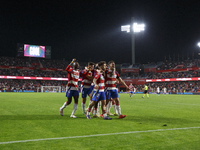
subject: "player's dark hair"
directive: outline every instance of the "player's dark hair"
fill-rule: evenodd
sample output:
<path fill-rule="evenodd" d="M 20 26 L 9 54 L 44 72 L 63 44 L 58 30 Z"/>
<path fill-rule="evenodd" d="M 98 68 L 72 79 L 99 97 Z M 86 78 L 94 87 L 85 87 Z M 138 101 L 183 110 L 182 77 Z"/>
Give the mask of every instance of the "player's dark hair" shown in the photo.
<path fill-rule="evenodd" d="M 108 66 L 109 65 L 112 63 L 116 63 L 112 60 L 108 62 Z"/>
<path fill-rule="evenodd" d="M 88 65 L 95 65 L 95 63 L 93 62 L 88 62 Z"/>
<path fill-rule="evenodd" d="M 99 67 L 107 63 L 105 62 L 107 61 L 100 61 L 98 64 Z"/>

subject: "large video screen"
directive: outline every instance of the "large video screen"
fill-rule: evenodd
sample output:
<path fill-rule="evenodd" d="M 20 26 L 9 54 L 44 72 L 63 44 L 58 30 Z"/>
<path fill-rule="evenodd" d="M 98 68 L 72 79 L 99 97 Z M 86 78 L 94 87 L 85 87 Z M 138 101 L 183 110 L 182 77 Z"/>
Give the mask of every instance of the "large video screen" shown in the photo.
<path fill-rule="evenodd" d="M 45 58 L 45 46 L 32 45 L 24 44 L 24 56 L 29 57 L 38 57 Z"/>

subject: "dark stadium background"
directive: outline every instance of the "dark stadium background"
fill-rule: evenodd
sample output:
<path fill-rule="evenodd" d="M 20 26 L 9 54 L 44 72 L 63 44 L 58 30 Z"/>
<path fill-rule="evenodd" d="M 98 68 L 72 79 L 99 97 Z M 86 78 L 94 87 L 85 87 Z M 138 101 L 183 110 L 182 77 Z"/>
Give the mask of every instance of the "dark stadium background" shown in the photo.
<path fill-rule="evenodd" d="M 112 59 L 119 63 L 131 63 L 131 35 L 120 31 L 120 26 L 125 25 L 130 23 L 131 17 L 134 17 L 136 21 L 146 23 L 146 28 L 144 32 L 136 35 L 136 63 L 144 63 L 162 61 L 166 58 L 177 59 L 178 57 L 186 59 L 188 57 L 197 57 L 197 54 L 200 50 L 197 46 L 197 42 L 200 41 L 200 1 L 174 0 L 163 1 L 155 0 L 143 0 L 139 1 L 129 0 L 124 1 L 120 0 L 99 0 L 101 1 L 87 0 L 66 1 L 64 0 L 43 1 L 33 0 L 2 0 L 0 3 L 0 56 L 16 56 L 16 51 L 17 43 L 33 44 L 38 45 L 47 45 L 52 47 L 52 59 L 62 59 L 71 60 L 74 56 L 80 61 L 92 61 L 96 62 L 102 60 L 108 61 Z"/>

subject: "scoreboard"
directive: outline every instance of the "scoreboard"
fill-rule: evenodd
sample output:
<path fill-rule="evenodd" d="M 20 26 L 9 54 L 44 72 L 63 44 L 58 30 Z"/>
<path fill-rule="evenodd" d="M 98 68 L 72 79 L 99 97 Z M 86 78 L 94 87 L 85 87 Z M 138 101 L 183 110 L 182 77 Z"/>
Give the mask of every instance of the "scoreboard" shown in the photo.
<path fill-rule="evenodd" d="M 41 46 L 33 45 L 24 44 L 24 56 L 27 57 L 38 57 L 45 58 L 45 46 Z"/>
<path fill-rule="evenodd" d="M 46 58 L 50 59 L 51 57 L 51 47 L 49 46 L 34 45 L 26 44 L 17 44 L 17 56 L 20 57 L 31 57 Z"/>

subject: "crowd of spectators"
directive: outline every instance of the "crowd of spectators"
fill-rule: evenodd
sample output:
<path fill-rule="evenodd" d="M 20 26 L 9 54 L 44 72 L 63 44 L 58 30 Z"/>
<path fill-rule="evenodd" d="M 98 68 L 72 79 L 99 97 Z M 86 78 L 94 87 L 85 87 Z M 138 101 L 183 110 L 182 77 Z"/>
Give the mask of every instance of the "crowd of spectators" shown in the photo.
<path fill-rule="evenodd" d="M 68 73 L 65 71 L 48 71 L 36 70 L 38 69 L 34 70 L 30 70 L 16 69 L 0 69 L 0 75 L 9 76 L 24 76 L 39 77 L 59 77 L 66 78 L 68 77 Z"/>
<path fill-rule="evenodd" d="M 148 92 L 155 93 L 157 92 L 157 87 L 159 87 L 161 92 L 163 92 L 165 86 L 167 89 L 167 93 L 187 93 L 192 92 L 192 93 L 196 92 L 200 92 L 200 81 L 190 81 L 188 82 L 161 82 L 147 83 L 148 88 Z M 136 92 L 143 92 L 144 90 L 144 86 L 142 85 L 134 85 L 136 89 Z"/>
<path fill-rule="evenodd" d="M 0 57 L 0 66 L 10 66 L 29 67 L 33 67 L 38 64 L 42 68 L 46 68 L 65 69 L 69 62 L 64 60 L 53 60 L 33 58 L 24 58 L 4 57 Z M 4 89 L 8 91 L 21 90 L 31 90 L 36 91 L 41 90 L 40 86 L 61 86 L 63 90 L 68 81 L 51 81 L 29 80 L 14 80 L 0 79 L 0 88 L 1 92 Z M 199 77 L 200 77 L 200 70 L 193 70 L 195 71 L 176 72 L 154 73 L 150 72 L 141 74 L 137 73 L 125 73 L 119 75 L 123 78 L 138 79 L 144 78 L 151 79 L 175 78 Z M 68 75 L 66 71 L 47 71 L 41 70 L 37 68 L 33 70 L 17 69 L 9 68 L 11 69 L 4 69 L 0 68 L 0 75 L 6 76 L 21 76 L 44 77 L 58 77 L 67 78 Z M 155 91 L 158 85 L 162 90 L 164 86 L 170 91 L 176 92 L 178 91 L 195 92 L 199 91 L 200 83 L 199 81 L 195 82 L 176 82 L 154 83 L 149 83 L 149 91 Z M 199 60 L 185 60 L 187 61 L 175 62 L 170 62 L 166 61 L 162 63 L 156 63 L 161 65 L 158 69 L 162 70 L 169 69 L 173 69 L 179 67 L 185 68 L 190 67 L 195 67 L 199 65 Z M 138 91 L 142 91 L 142 85 L 138 85 L 137 88 Z M 80 63 L 82 66 L 82 68 L 88 64 L 86 63 Z M 139 67 L 137 64 L 131 67 Z M 151 66 L 155 64 L 150 64 L 146 66 Z M 127 64 L 123 65 L 127 67 Z"/>
<path fill-rule="evenodd" d="M 143 73 L 139 72 L 141 73 L 128 72 L 120 74 L 121 77 L 124 78 L 135 79 L 146 78 L 150 79 L 167 78 L 174 78 L 191 77 L 199 77 L 200 75 L 199 71 L 198 70 L 196 71 L 176 72 L 157 73 L 155 73 L 155 71 Z M 189 68 L 200 67 L 200 61 L 199 59 L 195 59 L 191 60 L 187 59 L 189 60 L 179 61 L 170 61 L 166 60 L 162 62 L 145 64 L 143 66 L 144 70 L 146 68 L 155 68 L 155 66 L 157 70 L 163 70 L 180 69 Z M 138 65 L 132 65 L 124 64 L 120 66 L 123 68 L 134 68 L 134 66 L 137 66 L 137 69 L 140 69 Z"/>
<path fill-rule="evenodd" d="M 200 63 L 200 60 L 198 59 L 186 59 L 188 60 L 178 61 L 171 61 L 167 60 L 155 63 L 153 63 L 143 64 L 143 67 L 146 68 L 157 68 L 159 70 L 165 70 L 176 69 L 180 68 L 178 69 L 188 68 L 195 67 L 199 67 Z M 132 65 L 125 63 L 127 64 L 123 64 L 122 63 L 121 68 L 140 68 L 141 66 L 141 64 L 136 64 Z"/>
<path fill-rule="evenodd" d="M 41 90 L 41 86 L 61 86 L 61 91 L 65 91 L 67 81 L 53 81 L 35 80 L 23 80 L 1 79 L 0 82 L 0 91 L 15 91 L 29 91 L 40 92 Z M 175 93 L 178 92 L 182 93 L 187 92 L 199 92 L 200 90 L 200 81 L 195 81 L 197 82 L 191 81 L 187 82 L 165 82 L 149 83 L 147 84 L 149 88 L 149 92 L 156 92 L 157 87 L 159 87 L 162 92 L 165 86 L 166 87 L 168 93 L 173 92 Z M 143 85 L 135 85 L 137 92 L 142 92 L 143 90 Z M 80 84 L 79 82 L 79 86 L 80 88 Z"/>
<path fill-rule="evenodd" d="M 143 78 L 148 79 L 157 79 L 172 78 L 183 78 L 198 77 L 200 76 L 200 70 L 195 70 L 191 71 L 177 72 L 166 72 L 158 73 L 148 72 L 143 74 L 135 73 L 125 73 L 121 74 L 121 77 L 124 79 L 139 79 Z"/>
<path fill-rule="evenodd" d="M 40 62 L 42 66 L 42 68 L 52 68 L 61 69 L 65 69 L 66 67 L 70 62 L 69 61 L 61 60 L 55 60 L 41 59 Z"/>
<path fill-rule="evenodd" d="M 0 66 L 14 66 L 27 67 L 31 67 L 31 63 L 36 61 L 36 59 L 23 58 L 11 57 L 0 57 Z"/>
<path fill-rule="evenodd" d="M 175 72 L 159 73 L 148 73 L 146 74 L 146 78 L 151 79 L 156 79 L 171 78 L 184 78 L 199 77 L 200 75 L 200 70 L 196 70 L 192 71 L 180 72 Z"/>
<path fill-rule="evenodd" d="M 70 60 L 60 60 L 44 59 L 40 58 L 24 57 L 0 57 L 0 66 L 2 65 L 9 66 L 13 66 L 28 67 L 32 67 L 36 65 L 34 64 L 38 64 L 41 66 L 39 67 L 48 68 L 52 68 L 63 69 L 69 64 Z M 192 59 L 194 60 L 186 59 L 188 60 L 180 61 L 172 61 L 166 60 L 162 62 L 152 63 L 144 64 L 144 68 L 152 68 L 157 67 L 158 70 L 166 70 L 180 68 L 184 68 L 199 67 L 200 63 L 200 60 L 198 59 Z M 136 64 L 132 65 L 128 64 L 122 64 L 121 67 L 124 68 L 139 68 L 140 66 L 140 64 Z M 79 62 L 81 66 L 84 66 L 88 64 L 85 62 Z"/>
<path fill-rule="evenodd" d="M 160 70 L 164 70 L 177 69 L 188 68 L 195 67 L 199 67 L 200 61 L 200 60 L 196 59 L 192 60 L 188 59 L 189 60 L 179 61 L 171 61 L 167 60 L 163 61 L 163 62 L 160 66 L 159 65 L 157 69 Z"/>
<path fill-rule="evenodd" d="M 180 93 L 199 92 L 200 90 L 200 81 L 190 81 L 188 82 L 163 82 L 149 83 L 147 84 L 148 88 L 148 92 L 155 93 L 157 92 L 157 87 L 159 87 L 161 92 L 163 92 L 165 86 L 167 89 L 167 93 L 178 93 L 176 92 Z M 143 86 L 141 85 L 135 85 L 136 91 L 139 92 L 143 92 Z"/>
<path fill-rule="evenodd" d="M 143 75 L 139 75 L 139 73 L 136 73 L 129 72 L 125 73 L 121 73 L 120 76 L 122 79 L 135 79 L 142 78 Z"/>
<path fill-rule="evenodd" d="M 121 68 L 139 68 L 140 64 L 137 64 L 131 65 L 128 63 L 123 63 L 122 65 L 121 63 Z"/>
<path fill-rule="evenodd" d="M 188 92 L 196 92 L 200 91 L 200 81 L 190 81 L 188 82 L 163 82 L 150 83 L 148 84 L 149 90 L 149 92 L 155 92 L 157 91 L 157 87 L 159 87 L 162 92 L 165 86 L 166 88 L 168 93 L 172 92 L 177 93 L 177 92 L 181 93 Z"/>
<path fill-rule="evenodd" d="M 12 92 L 14 91 L 18 92 L 16 91 L 29 91 L 40 92 L 41 90 L 41 86 L 61 86 L 62 91 L 65 91 L 66 86 L 67 82 L 68 81 L 53 81 L 37 80 L 23 80 L 1 79 L 0 82 L 0 90 L 1 92 L 8 91 Z"/>
<path fill-rule="evenodd" d="M 70 62 L 70 60 L 66 61 L 67 60 L 61 60 L 45 59 L 40 58 L 24 57 L 0 57 L 0 66 L 10 66 L 27 67 L 34 67 L 39 66 L 39 68 L 48 68 L 61 69 L 65 69 L 66 67 Z M 87 62 L 79 62 L 80 66 L 83 66 L 81 67 L 85 68 L 83 67 L 87 65 Z"/>

